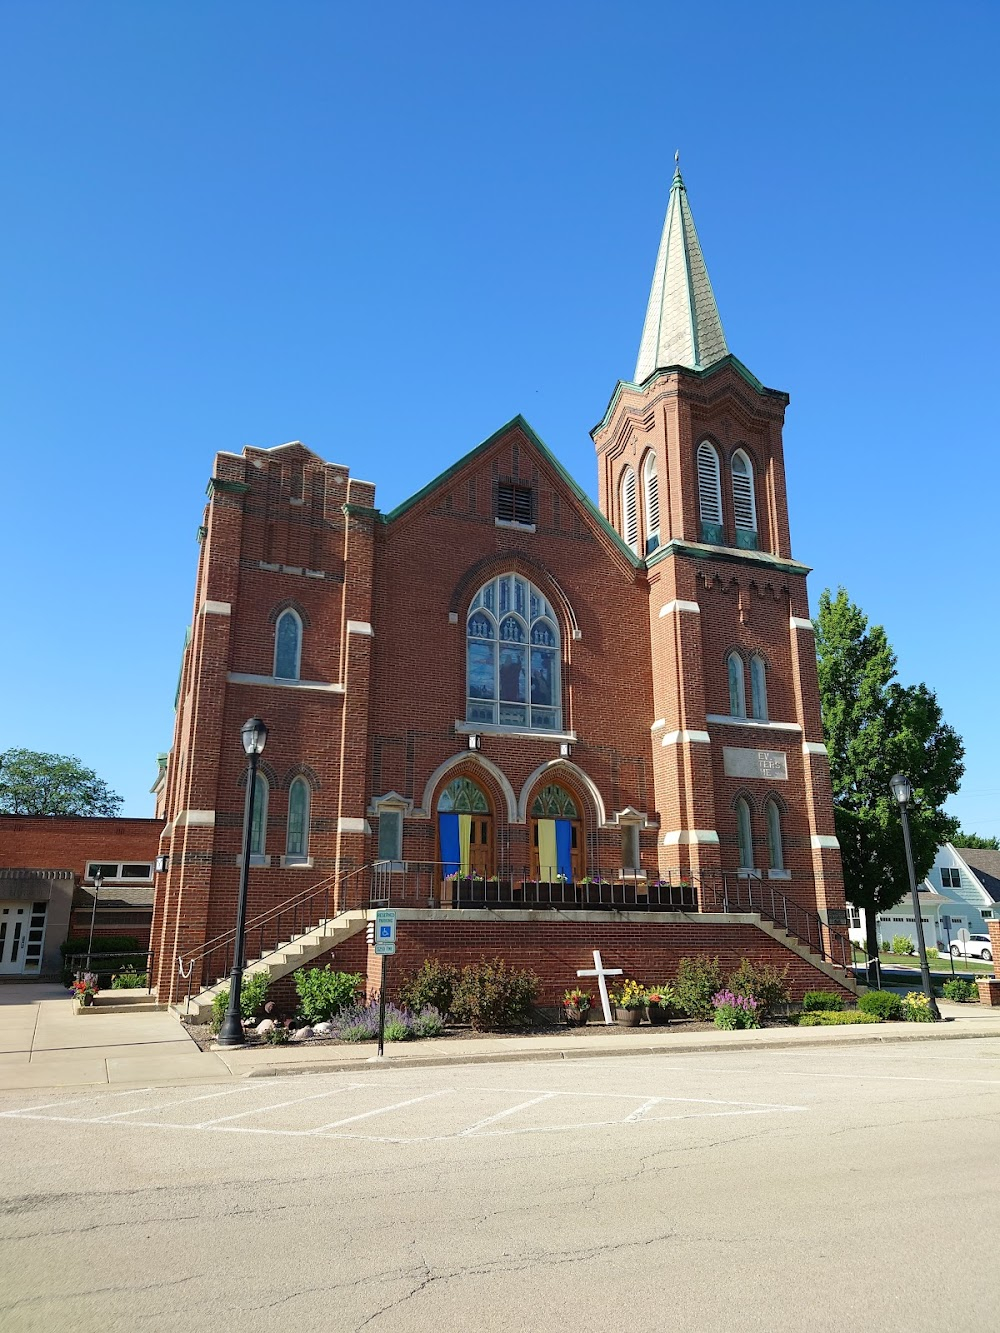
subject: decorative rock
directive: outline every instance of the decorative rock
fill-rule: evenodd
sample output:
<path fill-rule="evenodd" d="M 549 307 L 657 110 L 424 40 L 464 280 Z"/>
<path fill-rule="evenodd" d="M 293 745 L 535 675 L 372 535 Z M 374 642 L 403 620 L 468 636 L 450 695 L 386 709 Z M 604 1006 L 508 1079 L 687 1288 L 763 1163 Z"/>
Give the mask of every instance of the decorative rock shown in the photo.
<path fill-rule="evenodd" d="M 258 1034 L 264 1034 L 273 1030 L 275 1026 L 274 1020 L 268 1018 L 264 1018 L 257 1023 L 255 1030 Z"/>
<path fill-rule="evenodd" d="M 332 1031 L 333 1024 L 328 1021 L 323 1021 L 313 1025 L 312 1031 L 314 1036 L 328 1036 Z"/>
<path fill-rule="evenodd" d="M 306 1040 L 313 1036 L 313 1028 L 309 1026 L 306 1026 L 295 1031 L 293 1035 L 293 1040 L 299 1041 Z"/>

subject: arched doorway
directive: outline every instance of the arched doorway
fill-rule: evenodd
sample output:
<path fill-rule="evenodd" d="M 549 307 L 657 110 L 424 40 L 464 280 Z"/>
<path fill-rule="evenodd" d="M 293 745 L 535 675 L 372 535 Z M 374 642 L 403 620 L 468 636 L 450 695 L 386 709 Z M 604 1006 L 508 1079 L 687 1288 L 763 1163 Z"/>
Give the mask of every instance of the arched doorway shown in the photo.
<path fill-rule="evenodd" d="M 536 881 L 552 883 L 558 880 L 577 881 L 583 876 L 583 831 L 577 799 L 563 786 L 549 783 L 538 792 L 531 804 L 530 811 L 532 826 L 532 872 Z"/>
<path fill-rule="evenodd" d="M 470 777 L 460 776 L 448 783 L 438 798 L 437 809 L 439 847 L 443 879 L 456 874 L 464 878 L 474 874 L 486 878 L 494 873 L 494 853 L 493 820 L 488 800 L 483 790 Z"/>

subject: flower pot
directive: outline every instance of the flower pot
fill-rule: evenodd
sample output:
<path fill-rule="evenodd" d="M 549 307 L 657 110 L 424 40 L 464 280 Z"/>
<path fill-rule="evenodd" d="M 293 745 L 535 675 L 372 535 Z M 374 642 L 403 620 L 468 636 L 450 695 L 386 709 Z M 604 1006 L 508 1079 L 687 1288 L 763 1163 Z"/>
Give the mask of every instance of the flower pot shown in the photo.
<path fill-rule="evenodd" d="M 647 1013 L 651 1025 L 662 1026 L 668 1025 L 670 1017 L 670 1012 L 668 1007 L 650 1003 L 647 1007 Z"/>
<path fill-rule="evenodd" d="M 92 992 L 87 991 L 80 994 L 80 1002 L 82 1006 L 87 1007 L 92 1006 L 94 1001 L 94 996 Z"/>
<path fill-rule="evenodd" d="M 564 1009 L 567 1025 L 573 1027 L 580 1026 L 584 1026 L 589 1022 L 590 1007 L 582 1009 L 574 1007 L 567 1007 Z"/>
<path fill-rule="evenodd" d="M 643 1013 L 642 1008 L 627 1008 L 618 1007 L 616 1011 L 617 1022 L 621 1025 L 631 1027 L 635 1027 L 640 1025 Z"/>

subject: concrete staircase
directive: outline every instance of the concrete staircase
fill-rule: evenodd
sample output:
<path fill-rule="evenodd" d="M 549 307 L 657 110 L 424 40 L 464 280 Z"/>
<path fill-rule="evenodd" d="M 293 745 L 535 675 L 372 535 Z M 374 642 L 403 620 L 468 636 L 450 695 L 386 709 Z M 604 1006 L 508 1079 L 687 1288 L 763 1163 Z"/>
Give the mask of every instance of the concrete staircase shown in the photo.
<path fill-rule="evenodd" d="M 364 929 L 370 919 L 374 919 L 374 912 L 365 907 L 344 912 L 333 918 L 323 919 L 312 929 L 278 945 L 274 950 L 257 959 L 248 962 L 243 976 L 266 973 L 271 981 L 276 981 L 310 962 Z M 179 1019 L 193 1023 L 204 1023 L 209 1021 L 214 1000 L 219 993 L 228 992 L 229 978 L 225 976 L 193 995 L 169 1006 L 169 1011 Z"/>

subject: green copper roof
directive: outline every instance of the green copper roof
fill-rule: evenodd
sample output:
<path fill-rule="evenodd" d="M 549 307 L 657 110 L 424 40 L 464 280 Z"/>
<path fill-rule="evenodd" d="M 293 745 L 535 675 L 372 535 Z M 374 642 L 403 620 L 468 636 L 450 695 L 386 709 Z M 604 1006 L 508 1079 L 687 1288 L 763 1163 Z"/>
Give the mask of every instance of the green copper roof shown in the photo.
<path fill-rule="evenodd" d="M 675 172 L 658 253 L 634 377 L 634 383 L 641 383 L 656 370 L 673 365 L 699 370 L 707 368 L 728 354 L 728 348 L 688 201 L 685 187 L 678 167 Z"/>

